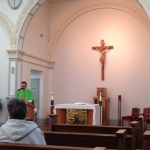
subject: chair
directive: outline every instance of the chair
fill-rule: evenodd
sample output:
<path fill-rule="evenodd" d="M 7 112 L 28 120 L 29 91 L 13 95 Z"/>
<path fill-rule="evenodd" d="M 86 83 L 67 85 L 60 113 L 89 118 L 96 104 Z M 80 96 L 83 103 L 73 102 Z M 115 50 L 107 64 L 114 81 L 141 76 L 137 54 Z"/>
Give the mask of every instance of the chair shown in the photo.
<path fill-rule="evenodd" d="M 144 122 L 144 131 L 148 130 L 147 129 L 147 125 L 150 124 L 150 107 L 146 107 L 148 108 L 144 108 L 143 112 Z"/>
<path fill-rule="evenodd" d="M 128 121 L 128 125 L 130 126 L 130 122 L 133 121 L 138 121 L 138 120 L 140 113 L 140 108 L 135 108 L 137 107 L 133 108 L 132 107 L 132 112 L 130 116 L 122 116 L 122 127 L 124 124 L 123 125 L 124 121 Z"/>

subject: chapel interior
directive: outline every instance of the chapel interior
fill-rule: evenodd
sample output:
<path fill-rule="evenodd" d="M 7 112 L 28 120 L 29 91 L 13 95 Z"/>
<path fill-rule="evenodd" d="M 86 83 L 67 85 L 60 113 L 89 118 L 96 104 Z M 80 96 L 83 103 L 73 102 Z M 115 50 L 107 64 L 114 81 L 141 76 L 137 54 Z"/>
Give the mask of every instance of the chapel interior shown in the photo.
<path fill-rule="evenodd" d="M 29 89 L 33 91 L 35 98 L 36 111 L 34 121 L 40 126 L 50 126 L 50 114 L 58 113 L 57 119 L 58 123 L 72 123 L 79 122 L 82 124 L 88 124 L 93 125 L 93 116 L 95 115 L 94 121 L 97 126 L 101 121 L 102 125 L 115 126 L 130 126 L 130 121 L 139 121 L 143 131 L 150 129 L 149 125 L 150 121 L 145 119 L 143 114 L 149 112 L 148 107 L 150 107 L 150 85 L 149 81 L 150 73 L 150 43 L 150 2 L 147 0 L 22 0 L 21 5 L 14 9 L 8 5 L 8 1 L 2 0 L 0 3 L 0 62 L 1 71 L 0 76 L 0 126 L 8 120 L 7 104 L 10 99 L 15 96 L 16 91 L 20 88 L 21 81 L 27 81 Z M 80 105 L 79 107 L 87 109 L 87 110 L 80 109 L 78 113 L 71 110 L 60 110 L 60 108 L 54 108 L 55 106 L 62 107 L 74 107 L 74 104 Z M 76 113 L 82 115 L 82 120 L 72 120 L 71 116 Z M 133 118 L 134 108 L 138 108 L 138 116 Z M 86 105 L 92 105 L 97 104 L 97 106 L 92 107 L 92 111 L 88 110 Z M 99 102 L 100 98 L 100 93 L 103 101 L 101 108 Z"/>

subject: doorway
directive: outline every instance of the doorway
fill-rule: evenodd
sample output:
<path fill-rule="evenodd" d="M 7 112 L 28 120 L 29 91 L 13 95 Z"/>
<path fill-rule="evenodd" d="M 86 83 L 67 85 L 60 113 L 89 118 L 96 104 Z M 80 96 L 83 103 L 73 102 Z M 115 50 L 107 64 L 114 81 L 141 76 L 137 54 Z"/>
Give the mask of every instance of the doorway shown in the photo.
<path fill-rule="evenodd" d="M 39 83 L 40 83 L 40 79 L 38 78 L 32 78 L 31 81 L 31 89 L 33 93 L 34 99 L 34 104 L 37 105 L 37 109 L 39 110 L 39 93 L 40 89 L 39 91 L 40 86 Z"/>

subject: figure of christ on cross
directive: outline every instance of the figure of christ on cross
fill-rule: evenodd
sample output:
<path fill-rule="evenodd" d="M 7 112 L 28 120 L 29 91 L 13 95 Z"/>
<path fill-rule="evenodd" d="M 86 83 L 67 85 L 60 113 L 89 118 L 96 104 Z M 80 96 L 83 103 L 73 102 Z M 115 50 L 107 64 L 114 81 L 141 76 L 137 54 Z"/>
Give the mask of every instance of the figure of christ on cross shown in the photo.
<path fill-rule="evenodd" d="M 101 52 L 100 61 L 101 61 L 102 73 L 102 80 L 104 80 L 104 67 L 105 55 L 106 51 L 113 48 L 113 46 L 103 46 L 105 45 L 104 40 L 101 40 L 100 44 L 102 45 L 100 46 L 96 46 L 92 47 L 93 50 L 97 50 Z"/>

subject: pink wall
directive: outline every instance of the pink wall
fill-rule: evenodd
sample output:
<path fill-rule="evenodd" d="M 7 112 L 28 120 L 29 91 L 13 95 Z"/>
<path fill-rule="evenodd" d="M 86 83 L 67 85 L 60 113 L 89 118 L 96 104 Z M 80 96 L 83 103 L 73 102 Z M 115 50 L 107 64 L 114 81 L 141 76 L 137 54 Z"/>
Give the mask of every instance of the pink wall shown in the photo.
<path fill-rule="evenodd" d="M 107 88 L 107 94 L 110 99 L 110 116 L 111 124 L 117 124 L 117 117 L 118 95 L 122 95 L 122 115 L 129 115 L 132 107 L 140 107 L 142 112 L 144 107 L 148 107 L 150 96 L 149 92 L 150 86 L 149 82 L 150 71 L 149 67 L 150 61 L 149 57 L 150 53 L 150 47 L 149 43 L 150 37 L 150 33 L 140 21 L 129 13 L 116 9 L 110 9 L 97 9 L 86 12 L 79 16 L 70 23 L 68 25 L 64 30 L 58 40 L 54 52 L 54 59 L 55 63 L 54 68 L 49 70 L 49 77 L 46 72 L 46 76 L 42 78 L 46 81 L 43 85 L 44 90 L 48 82 L 50 90 L 43 93 L 44 94 L 48 92 L 49 96 L 44 98 L 46 103 L 49 104 L 47 99 L 50 99 L 50 93 L 53 91 L 54 95 L 55 104 L 62 103 L 69 103 L 82 102 L 93 103 L 93 97 L 96 96 L 96 87 L 103 87 Z M 63 21 L 78 10 L 86 6 L 95 4 L 99 2 L 98 0 L 84 0 L 80 1 L 69 1 L 52 3 L 48 4 L 48 2 L 44 4 L 36 14 L 32 20 L 27 31 L 23 48 L 26 52 L 45 59 L 48 59 L 48 49 L 49 37 L 53 34 L 55 29 L 63 23 Z M 106 45 L 113 45 L 114 49 L 106 53 L 105 72 L 105 80 L 101 81 L 101 65 L 99 61 L 100 53 L 92 50 L 92 46 L 98 46 L 101 39 L 105 39 Z M 126 3 L 135 7 L 144 12 L 138 2 L 126 0 Z M 31 66 L 27 64 L 24 64 L 24 71 L 29 71 L 32 69 L 40 70 L 40 67 Z M 47 109 L 47 106 L 42 106 L 42 110 Z M 44 35 L 42 39 L 40 36 L 41 32 Z M 43 114 L 47 114 L 45 110 Z"/>
<path fill-rule="evenodd" d="M 65 29 L 59 39 L 56 46 L 54 54 L 54 59 L 56 62 L 53 70 L 52 71 L 52 90 L 54 91 L 56 103 L 65 103 L 84 102 L 93 103 L 93 96 L 96 96 L 96 87 L 106 87 L 108 95 L 110 98 L 110 112 L 111 110 L 110 118 L 112 121 L 117 119 L 117 105 L 118 95 L 122 95 L 122 115 L 126 115 L 130 114 L 132 107 L 140 107 L 142 112 L 144 107 L 147 107 L 149 102 L 150 96 L 149 92 L 150 86 L 149 82 L 150 71 L 149 67 L 150 61 L 149 57 L 150 53 L 149 49 L 150 49 L 149 41 L 150 39 L 150 33 L 140 21 L 136 18 L 128 13 L 120 10 L 114 9 L 98 9 L 87 12 L 81 15 L 77 18 L 72 21 Z M 114 49 L 109 51 L 106 55 L 105 70 L 105 79 L 103 82 L 101 79 L 101 66 L 99 61 L 100 53 L 92 50 L 91 46 L 98 46 L 101 39 L 105 39 L 106 45 L 113 45 Z"/>
<path fill-rule="evenodd" d="M 49 41 L 49 8 L 49 3 L 47 2 L 45 3 L 44 3 L 42 7 L 37 11 L 30 23 L 26 33 L 23 48 L 23 50 L 32 55 L 37 56 L 44 59 L 48 59 Z M 41 36 L 42 33 L 42 38 Z"/>

